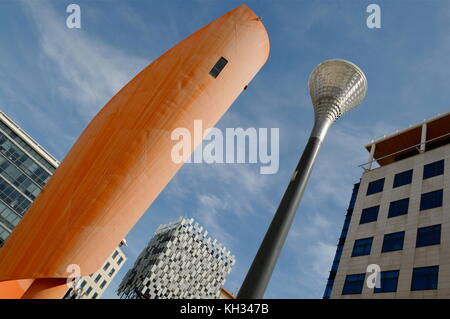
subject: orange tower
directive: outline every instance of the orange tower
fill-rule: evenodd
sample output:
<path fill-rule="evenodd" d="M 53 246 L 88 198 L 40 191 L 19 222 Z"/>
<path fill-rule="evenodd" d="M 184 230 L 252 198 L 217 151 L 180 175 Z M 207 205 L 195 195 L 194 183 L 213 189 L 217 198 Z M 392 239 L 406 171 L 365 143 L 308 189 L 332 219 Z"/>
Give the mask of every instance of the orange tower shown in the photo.
<path fill-rule="evenodd" d="M 171 140 L 171 132 L 178 127 L 185 127 L 193 132 L 194 120 L 203 120 L 203 127 L 213 127 L 265 63 L 269 53 L 269 40 L 265 29 L 259 18 L 247 6 L 240 6 L 202 28 L 179 43 L 149 65 L 116 94 L 89 123 L 41 193 L 0 251 L 0 298 L 61 298 L 67 290 L 66 279 L 71 274 L 68 270 L 70 265 L 79 265 L 82 276 L 95 272 L 117 245 L 127 234 L 183 164 L 172 162 L 171 151 L 175 142 Z"/>

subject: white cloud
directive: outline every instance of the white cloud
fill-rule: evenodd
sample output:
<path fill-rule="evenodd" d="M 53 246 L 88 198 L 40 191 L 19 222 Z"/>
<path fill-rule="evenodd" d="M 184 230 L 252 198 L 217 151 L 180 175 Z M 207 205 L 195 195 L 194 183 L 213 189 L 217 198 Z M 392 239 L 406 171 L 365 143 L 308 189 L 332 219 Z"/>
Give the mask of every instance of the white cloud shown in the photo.
<path fill-rule="evenodd" d="M 336 250 L 336 246 L 320 241 L 312 243 L 310 251 L 313 258 L 312 261 L 312 269 L 315 274 L 316 275 L 324 280 L 326 278 L 331 266 L 331 262 L 334 256 Z"/>
<path fill-rule="evenodd" d="M 60 77 L 60 81 L 55 82 L 60 93 L 65 99 L 77 101 L 79 105 L 78 111 L 85 121 L 89 119 L 122 87 L 141 69 L 150 62 L 138 57 L 131 56 L 122 50 L 101 41 L 88 33 L 83 29 L 70 29 L 65 26 L 65 13 L 58 14 L 48 1 L 23 1 L 22 5 L 32 18 L 36 24 L 44 58 L 50 61 L 52 66 L 56 67 L 57 72 Z"/>

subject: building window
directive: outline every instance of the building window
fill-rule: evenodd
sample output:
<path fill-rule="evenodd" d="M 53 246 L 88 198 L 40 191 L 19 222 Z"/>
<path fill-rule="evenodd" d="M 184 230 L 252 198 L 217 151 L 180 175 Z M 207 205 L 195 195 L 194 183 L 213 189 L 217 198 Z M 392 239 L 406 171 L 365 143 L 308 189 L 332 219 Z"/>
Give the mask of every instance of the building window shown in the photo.
<path fill-rule="evenodd" d="M 424 166 L 423 177 L 423 179 L 425 179 L 444 174 L 444 160 L 442 160 L 428 164 Z"/>
<path fill-rule="evenodd" d="M 92 290 L 92 287 L 88 287 L 88 288 L 85 293 L 86 296 L 89 295 Z"/>
<path fill-rule="evenodd" d="M 359 274 L 347 275 L 345 281 L 342 293 L 342 295 L 351 294 L 361 294 L 362 292 L 363 287 L 365 278 L 365 274 L 363 273 Z"/>
<path fill-rule="evenodd" d="M 416 247 L 421 247 L 440 244 L 441 232 L 441 225 L 436 225 L 432 226 L 420 228 L 419 227 L 417 234 Z"/>
<path fill-rule="evenodd" d="M 94 293 L 92 297 L 92 299 L 96 299 L 98 297 L 98 293 Z"/>
<path fill-rule="evenodd" d="M 380 288 L 376 288 L 374 289 L 374 293 L 397 292 L 397 288 L 399 275 L 399 270 L 394 270 L 392 271 L 387 271 L 381 272 L 380 276 L 381 286 Z"/>
<path fill-rule="evenodd" d="M 110 278 L 115 272 L 115 270 L 113 267 L 109 273 Z"/>
<path fill-rule="evenodd" d="M 362 212 L 360 220 L 360 224 L 362 224 L 372 222 L 377 220 L 379 210 L 379 206 L 373 206 L 375 207 L 371 207 L 363 209 Z"/>
<path fill-rule="evenodd" d="M 439 266 L 432 266 L 430 267 L 413 268 L 413 271 L 411 287 L 411 291 L 420 290 L 428 290 L 437 289 L 438 285 L 438 280 Z"/>
<path fill-rule="evenodd" d="M 373 240 L 373 237 L 369 237 L 371 238 L 367 238 L 356 240 L 353 247 L 352 256 L 353 257 L 368 255 L 370 254 L 372 244 Z"/>
<path fill-rule="evenodd" d="M 425 210 L 433 208 L 442 206 L 443 191 L 442 189 L 440 190 L 427 193 L 421 195 L 420 210 Z"/>
<path fill-rule="evenodd" d="M 117 260 L 117 265 L 120 265 L 122 263 L 123 259 L 123 257 L 120 257 L 118 261 Z"/>
<path fill-rule="evenodd" d="M 110 264 L 109 262 L 108 262 L 104 265 L 103 270 L 105 270 L 105 271 L 109 268 Z"/>
<path fill-rule="evenodd" d="M 226 58 L 221 57 L 216 63 L 209 73 L 209 74 L 215 78 L 219 75 L 225 66 L 228 62 Z"/>
<path fill-rule="evenodd" d="M 411 184 L 412 183 L 413 169 L 396 174 L 394 178 L 393 187 L 394 188 L 409 184 Z"/>
<path fill-rule="evenodd" d="M 394 201 L 390 203 L 388 214 L 388 218 L 390 218 L 406 214 L 408 213 L 409 203 L 409 198 L 405 198 L 400 200 Z"/>
<path fill-rule="evenodd" d="M 403 249 L 404 237 L 405 233 L 403 230 L 402 232 L 398 232 L 385 235 L 382 248 L 382 252 L 387 252 L 401 250 Z"/>
<path fill-rule="evenodd" d="M 112 259 L 115 259 L 117 257 L 118 253 L 117 249 L 116 252 L 115 250 L 112 256 Z"/>
<path fill-rule="evenodd" d="M 380 192 L 384 191 L 383 190 L 385 178 L 383 178 L 378 180 L 370 182 L 368 185 L 367 191 L 366 195 L 369 195 L 374 194 Z"/>
<path fill-rule="evenodd" d="M 102 274 L 98 274 L 95 279 L 94 282 L 97 283 L 98 283 L 102 276 L 100 275 Z"/>
<path fill-rule="evenodd" d="M 80 284 L 80 288 L 84 288 L 85 284 L 86 286 L 86 281 L 82 281 L 81 286 Z"/>
<path fill-rule="evenodd" d="M 100 287 L 102 290 L 104 288 L 107 282 L 105 279 L 101 284 Z"/>

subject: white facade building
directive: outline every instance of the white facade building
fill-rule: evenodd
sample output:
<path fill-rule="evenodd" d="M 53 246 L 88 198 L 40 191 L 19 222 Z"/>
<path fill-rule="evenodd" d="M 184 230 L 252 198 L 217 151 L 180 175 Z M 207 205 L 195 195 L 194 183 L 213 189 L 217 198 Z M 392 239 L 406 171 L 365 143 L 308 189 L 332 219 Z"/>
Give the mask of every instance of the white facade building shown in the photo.
<path fill-rule="evenodd" d="M 75 289 L 68 292 L 65 298 L 68 299 L 100 299 L 102 295 L 106 290 L 119 271 L 126 262 L 127 258 L 121 247 L 126 246 L 127 244 L 124 238 L 98 271 L 88 276 L 81 277 L 77 282 L 75 286 Z"/>
<path fill-rule="evenodd" d="M 123 279 L 118 289 L 118 293 L 121 298 L 176 299 L 180 298 L 187 299 L 202 299 L 217 298 L 224 283 L 226 275 L 229 274 L 235 262 L 235 257 L 224 247 L 214 239 L 207 237 L 207 232 L 191 219 L 181 217 L 176 221 L 159 227 L 154 236 Z"/>

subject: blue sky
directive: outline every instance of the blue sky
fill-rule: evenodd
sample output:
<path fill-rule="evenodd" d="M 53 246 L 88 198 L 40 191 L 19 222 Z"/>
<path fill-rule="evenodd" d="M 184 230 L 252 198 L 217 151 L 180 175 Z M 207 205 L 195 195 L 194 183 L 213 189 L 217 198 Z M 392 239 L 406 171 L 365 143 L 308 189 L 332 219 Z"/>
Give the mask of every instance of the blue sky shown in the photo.
<path fill-rule="evenodd" d="M 339 120 L 331 129 L 320 154 L 294 223 L 265 296 L 269 298 L 321 298 L 323 293 L 353 185 L 359 178 L 362 172 L 358 165 L 366 162 L 368 154 L 362 147 L 372 140 L 449 110 L 450 50 L 450 2 L 445 0 L 347 1 L 267 1 L 245 1 L 262 19 L 270 36 L 271 50 L 268 62 L 216 126 L 220 128 L 233 127 L 280 128 L 280 169 L 276 175 L 259 175 L 259 164 L 186 164 L 160 195 L 128 235 L 128 260 L 105 294 L 105 298 L 116 298 L 115 290 L 126 271 L 152 236 L 158 225 L 172 221 L 182 215 L 194 218 L 236 255 L 237 261 L 224 286 L 233 292 L 237 291 L 256 252 L 306 142 L 312 125 L 313 112 L 307 90 L 308 75 L 318 63 L 331 58 L 342 58 L 352 61 L 364 71 L 368 79 L 369 91 L 362 104 Z M 61 161 L 89 121 L 108 100 L 139 71 L 171 47 L 196 30 L 242 3 L 237 1 L 182 1 L 48 0 L 0 0 L 0 107 Z M 72 2 L 81 6 L 82 29 L 68 29 L 65 25 L 67 14 L 65 9 Z M 381 29 L 368 29 L 366 25 L 366 8 L 372 2 L 381 6 Z"/>

